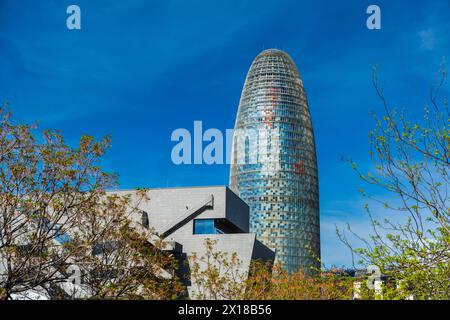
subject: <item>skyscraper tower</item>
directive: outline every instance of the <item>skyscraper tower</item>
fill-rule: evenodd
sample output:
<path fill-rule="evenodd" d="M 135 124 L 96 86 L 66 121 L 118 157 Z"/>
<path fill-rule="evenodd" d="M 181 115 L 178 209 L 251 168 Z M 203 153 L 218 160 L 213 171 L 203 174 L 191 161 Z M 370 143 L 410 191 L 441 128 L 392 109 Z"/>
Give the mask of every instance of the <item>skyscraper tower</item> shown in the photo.
<path fill-rule="evenodd" d="M 231 158 L 230 188 L 242 198 L 250 206 L 250 231 L 256 233 L 259 240 L 276 252 L 276 260 L 282 262 L 286 270 L 294 272 L 301 268 L 308 272 L 314 267 L 319 267 L 320 251 L 319 201 L 318 196 L 318 176 L 314 136 L 308 103 L 302 81 L 293 60 L 284 52 L 273 48 L 262 52 L 255 58 L 248 72 L 243 89 L 236 119 Z"/>

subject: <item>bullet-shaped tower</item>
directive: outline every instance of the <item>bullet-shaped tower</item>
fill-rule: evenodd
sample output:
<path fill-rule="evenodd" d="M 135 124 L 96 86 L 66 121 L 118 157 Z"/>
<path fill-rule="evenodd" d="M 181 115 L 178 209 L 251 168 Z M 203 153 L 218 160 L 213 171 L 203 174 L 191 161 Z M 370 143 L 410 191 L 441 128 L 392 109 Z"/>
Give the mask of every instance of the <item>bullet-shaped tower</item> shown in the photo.
<path fill-rule="evenodd" d="M 318 192 L 318 174 L 314 136 L 310 112 L 303 84 L 295 64 L 287 53 L 274 49 L 269 49 L 262 52 L 255 58 L 247 75 L 240 100 L 235 127 L 231 157 L 230 186 L 250 207 L 250 231 L 256 233 L 258 239 L 276 252 L 276 260 L 282 262 L 286 270 L 294 272 L 301 268 L 308 272 L 319 267 L 320 251 L 319 197 Z"/>

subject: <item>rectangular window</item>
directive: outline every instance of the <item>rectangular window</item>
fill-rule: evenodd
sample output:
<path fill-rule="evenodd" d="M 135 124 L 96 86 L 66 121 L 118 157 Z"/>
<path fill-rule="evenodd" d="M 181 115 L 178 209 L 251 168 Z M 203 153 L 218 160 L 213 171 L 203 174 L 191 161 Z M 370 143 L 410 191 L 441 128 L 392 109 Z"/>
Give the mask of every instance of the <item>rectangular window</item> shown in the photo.
<path fill-rule="evenodd" d="M 215 222 L 214 219 L 197 219 L 199 220 L 194 220 L 194 234 L 216 234 Z"/>
<path fill-rule="evenodd" d="M 193 234 L 225 234 L 242 233 L 243 231 L 229 221 L 225 219 L 197 219 L 193 221 L 194 227 Z"/>
<path fill-rule="evenodd" d="M 69 235 L 65 233 L 61 233 L 58 226 L 56 226 L 55 229 L 55 240 L 61 244 L 63 244 L 71 241 L 71 239 Z"/>

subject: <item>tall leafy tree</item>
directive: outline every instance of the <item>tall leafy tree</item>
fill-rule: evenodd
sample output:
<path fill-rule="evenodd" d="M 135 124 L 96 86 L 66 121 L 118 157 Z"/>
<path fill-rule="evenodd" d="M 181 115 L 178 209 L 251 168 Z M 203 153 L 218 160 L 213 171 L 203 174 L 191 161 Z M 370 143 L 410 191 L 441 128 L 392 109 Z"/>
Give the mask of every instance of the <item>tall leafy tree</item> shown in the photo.
<path fill-rule="evenodd" d="M 175 274 L 175 260 L 171 255 L 163 251 L 162 242 L 154 239 L 152 231 L 142 227 L 131 218 L 139 212 L 137 206 L 140 201 L 146 201 L 144 192 L 139 192 L 133 199 L 110 194 L 105 191 L 116 186 L 116 175 L 102 171 L 99 162 L 112 141 L 109 137 L 97 140 L 90 136 L 82 136 L 77 147 L 73 148 L 66 143 L 59 132 L 50 130 L 38 131 L 35 126 L 14 123 L 4 106 L 0 111 L 0 299 L 23 297 L 30 293 L 49 298 L 149 298 L 158 299 L 176 297 L 182 290 Z"/>
<path fill-rule="evenodd" d="M 413 297 L 417 299 L 450 299 L 450 200 L 449 196 L 450 178 L 450 115 L 448 101 L 445 96 L 446 74 L 445 68 L 440 70 L 438 80 L 430 93 L 430 101 L 423 110 L 423 118 L 417 120 L 403 112 L 390 107 L 374 69 L 373 83 L 384 110 L 382 116 L 375 116 L 376 126 L 370 133 L 371 141 L 371 154 L 375 170 L 366 174 L 360 170 L 357 164 L 352 162 L 353 167 L 364 181 L 391 194 L 395 200 L 391 203 L 379 199 L 364 191 L 363 194 L 382 204 L 386 211 L 391 210 L 397 214 L 397 218 L 380 220 L 375 218 L 383 214 L 373 214 L 369 205 L 365 205 L 372 224 L 372 234 L 368 237 L 357 234 L 349 226 L 347 230 L 361 240 L 363 245 L 357 248 L 351 244 L 345 231 L 337 230 L 341 239 L 364 264 L 378 266 L 385 277 L 384 298 L 400 298 Z"/>

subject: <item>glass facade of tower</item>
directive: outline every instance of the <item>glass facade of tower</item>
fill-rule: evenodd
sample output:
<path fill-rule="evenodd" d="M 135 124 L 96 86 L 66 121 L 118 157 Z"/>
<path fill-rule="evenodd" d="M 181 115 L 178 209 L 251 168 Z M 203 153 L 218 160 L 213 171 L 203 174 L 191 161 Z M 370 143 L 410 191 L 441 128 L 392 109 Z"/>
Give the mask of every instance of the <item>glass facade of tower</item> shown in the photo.
<path fill-rule="evenodd" d="M 250 206 L 250 231 L 256 233 L 259 240 L 276 252 L 276 260 L 282 262 L 287 271 L 294 272 L 301 268 L 309 271 L 313 267 L 319 267 L 320 249 L 320 238 L 317 166 L 314 137 L 310 113 L 302 81 L 293 60 L 283 51 L 273 49 L 262 51 L 254 60 L 247 75 L 240 101 L 235 127 L 231 159 L 230 188 L 242 198 Z"/>

